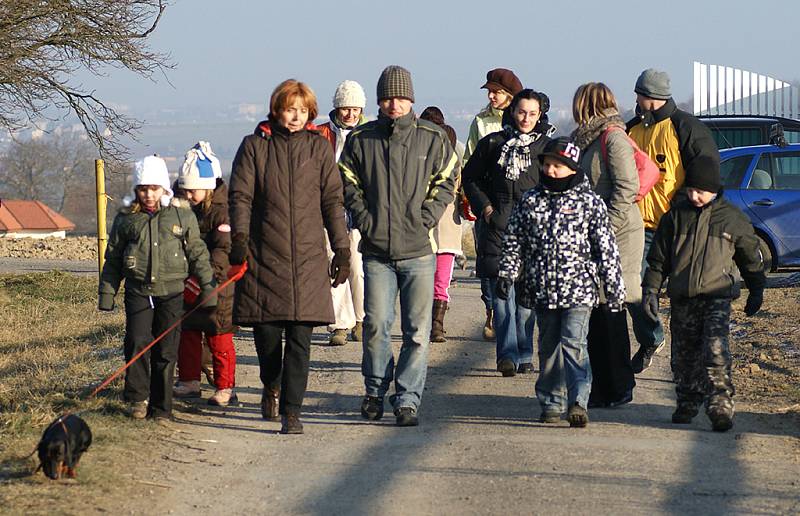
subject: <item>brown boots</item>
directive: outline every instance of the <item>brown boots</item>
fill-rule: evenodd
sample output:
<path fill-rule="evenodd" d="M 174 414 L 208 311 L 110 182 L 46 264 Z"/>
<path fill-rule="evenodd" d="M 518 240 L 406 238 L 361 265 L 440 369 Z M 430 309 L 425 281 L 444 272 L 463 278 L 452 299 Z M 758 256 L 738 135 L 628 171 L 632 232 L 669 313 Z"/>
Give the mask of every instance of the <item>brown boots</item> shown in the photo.
<path fill-rule="evenodd" d="M 489 341 L 494 341 L 495 337 L 495 331 L 493 325 L 493 309 L 486 309 L 486 320 L 483 329 L 483 336 L 484 340 Z"/>
<path fill-rule="evenodd" d="M 448 301 L 438 300 L 433 300 L 432 319 L 432 324 L 430 338 L 430 342 L 442 343 L 446 342 L 445 332 L 443 324 L 448 305 Z"/>
<path fill-rule="evenodd" d="M 279 410 L 280 389 L 272 389 L 264 386 L 262 393 L 261 404 L 261 412 L 263 419 L 270 421 L 280 421 Z"/>

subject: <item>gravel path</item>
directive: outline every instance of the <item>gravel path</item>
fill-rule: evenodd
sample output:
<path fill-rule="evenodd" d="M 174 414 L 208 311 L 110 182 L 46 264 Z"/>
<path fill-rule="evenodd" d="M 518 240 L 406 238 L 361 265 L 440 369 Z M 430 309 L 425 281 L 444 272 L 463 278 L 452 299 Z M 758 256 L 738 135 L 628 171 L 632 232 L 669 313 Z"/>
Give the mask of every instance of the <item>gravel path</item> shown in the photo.
<path fill-rule="evenodd" d="M 259 414 L 260 380 L 250 332 L 237 335 L 239 406 L 215 410 L 200 400 L 180 407 L 171 448 L 153 462 L 151 481 L 171 488 L 159 489 L 159 503 L 144 512 L 184 514 L 254 513 L 269 514 L 558 514 L 651 513 L 665 514 L 798 513 L 800 509 L 800 431 L 787 416 L 761 413 L 740 403 L 733 431 L 715 434 L 703 415 L 686 427 L 669 423 L 674 401 L 667 350 L 657 357 L 652 368 L 639 377 L 633 404 L 614 409 L 591 411 L 588 429 L 570 429 L 566 423 L 549 427 L 535 422 L 539 410 L 532 396 L 534 376 L 500 377 L 494 370 L 494 345 L 478 340 L 483 311 L 476 280 L 461 278 L 452 290 L 453 302 L 447 320 L 449 343 L 432 346 L 426 391 L 418 428 L 395 428 L 390 411 L 379 424 L 362 421 L 358 409 L 363 387 L 360 372 L 361 345 L 353 343 L 341 348 L 315 346 L 304 416 L 305 436 L 278 435 L 279 424 L 262 421 Z M 131 502 L 139 511 L 154 498 L 134 494 Z M 324 343 L 325 335 L 317 334 L 314 340 Z"/>

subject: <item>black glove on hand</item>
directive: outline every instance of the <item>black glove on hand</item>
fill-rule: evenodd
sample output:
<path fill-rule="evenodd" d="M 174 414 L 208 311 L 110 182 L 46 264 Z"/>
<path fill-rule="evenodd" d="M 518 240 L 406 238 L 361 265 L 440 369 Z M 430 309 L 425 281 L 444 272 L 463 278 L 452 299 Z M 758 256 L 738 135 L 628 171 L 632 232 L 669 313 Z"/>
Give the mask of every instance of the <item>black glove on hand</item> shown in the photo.
<path fill-rule="evenodd" d="M 341 248 L 335 250 L 330 266 L 329 275 L 332 280 L 332 287 L 335 288 L 344 283 L 349 278 L 350 272 L 350 248 Z"/>
<path fill-rule="evenodd" d="M 495 295 L 499 298 L 503 300 L 507 300 L 511 289 L 513 286 L 513 281 L 507 278 L 502 277 L 498 277 L 496 282 L 495 291 Z"/>
<path fill-rule="evenodd" d="M 760 309 L 762 305 L 763 301 L 763 289 L 758 289 L 756 290 L 750 290 L 746 303 L 744 310 L 747 316 L 752 316 L 756 314 Z"/>
<path fill-rule="evenodd" d="M 244 263 L 248 256 L 248 237 L 241 233 L 237 233 L 232 238 L 232 244 L 229 256 L 229 263 L 232 265 L 240 265 Z"/>
<path fill-rule="evenodd" d="M 643 310 L 646 316 L 650 319 L 655 322 L 659 322 L 659 305 L 658 294 L 655 292 L 645 292 L 643 296 L 642 303 Z"/>

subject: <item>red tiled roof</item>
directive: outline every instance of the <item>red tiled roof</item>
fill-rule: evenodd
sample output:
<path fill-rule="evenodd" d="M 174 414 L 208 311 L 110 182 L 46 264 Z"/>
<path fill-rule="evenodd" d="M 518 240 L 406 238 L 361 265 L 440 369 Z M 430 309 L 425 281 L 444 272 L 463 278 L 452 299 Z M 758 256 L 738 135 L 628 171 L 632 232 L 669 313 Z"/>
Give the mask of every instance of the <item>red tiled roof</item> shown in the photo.
<path fill-rule="evenodd" d="M 39 201 L 19 200 L 12 200 L 2 199 L 0 206 L 0 231 L 37 230 L 72 230 L 76 227 L 72 222 Z"/>

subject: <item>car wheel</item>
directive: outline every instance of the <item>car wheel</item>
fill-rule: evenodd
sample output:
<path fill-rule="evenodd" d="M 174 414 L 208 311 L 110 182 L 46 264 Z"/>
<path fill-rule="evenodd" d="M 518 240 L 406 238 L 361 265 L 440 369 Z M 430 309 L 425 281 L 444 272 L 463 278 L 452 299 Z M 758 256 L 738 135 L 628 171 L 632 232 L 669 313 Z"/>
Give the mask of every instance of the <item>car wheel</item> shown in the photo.
<path fill-rule="evenodd" d="M 765 272 L 770 272 L 774 270 L 773 256 L 770 245 L 762 235 L 757 234 L 759 241 L 759 246 L 765 266 L 764 268 Z"/>

